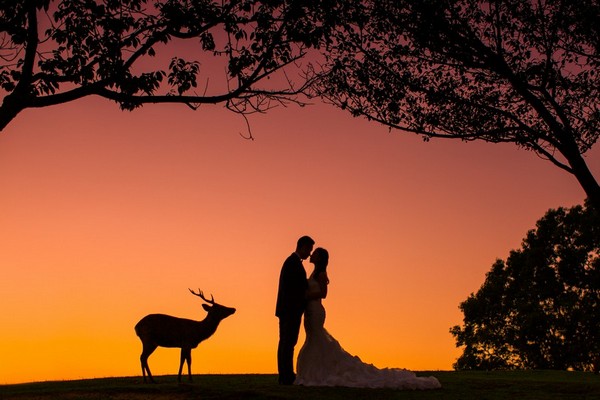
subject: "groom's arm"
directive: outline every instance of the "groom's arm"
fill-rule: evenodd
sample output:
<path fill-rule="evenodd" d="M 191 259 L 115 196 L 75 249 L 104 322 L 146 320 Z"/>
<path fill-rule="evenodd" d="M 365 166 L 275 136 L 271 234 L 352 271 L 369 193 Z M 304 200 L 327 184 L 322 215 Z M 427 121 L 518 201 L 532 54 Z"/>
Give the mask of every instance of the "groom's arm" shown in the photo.
<path fill-rule="evenodd" d="M 296 308 L 300 309 L 304 307 L 304 303 L 307 286 L 306 273 L 302 265 L 299 260 L 289 259 L 290 262 L 284 265 L 283 274 L 282 278 L 284 287 L 284 294 L 290 305 L 292 305 Z"/>

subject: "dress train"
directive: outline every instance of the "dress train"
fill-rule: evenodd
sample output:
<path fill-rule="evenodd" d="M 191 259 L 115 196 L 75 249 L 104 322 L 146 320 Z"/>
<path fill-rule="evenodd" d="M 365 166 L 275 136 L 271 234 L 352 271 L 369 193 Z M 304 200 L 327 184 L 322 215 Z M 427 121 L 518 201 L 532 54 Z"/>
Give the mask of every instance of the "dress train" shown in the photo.
<path fill-rule="evenodd" d="M 404 369 L 394 368 L 386 368 L 380 369 L 371 364 L 365 363 L 357 356 L 352 355 L 343 349 L 337 340 L 324 329 L 325 310 L 319 300 L 313 300 L 308 303 L 304 318 L 304 324 L 306 332 L 306 340 L 298 355 L 296 384 L 307 386 L 334 386 L 376 388 L 417 389 L 434 389 L 441 388 L 440 382 L 434 377 L 417 377 L 415 373 Z M 309 285 L 313 282 L 319 284 L 310 278 Z"/>

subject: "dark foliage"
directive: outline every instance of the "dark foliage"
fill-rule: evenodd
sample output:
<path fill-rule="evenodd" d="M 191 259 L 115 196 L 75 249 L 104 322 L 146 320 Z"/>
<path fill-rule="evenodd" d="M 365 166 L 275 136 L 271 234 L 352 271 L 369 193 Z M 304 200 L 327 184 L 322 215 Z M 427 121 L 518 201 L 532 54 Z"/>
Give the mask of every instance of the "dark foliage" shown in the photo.
<path fill-rule="evenodd" d="M 0 0 L 0 87 L 4 97 L 0 110 L 0 131 L 24 108 L 51 106 L 93 95 L 101 96 L 116 102 L 124 109 L 131 110 L 146 103 L 183 103 L 193 108 L 204 103 L 224 103 L 232 110 L 239 113 L 263 111 L 280 102 L 295 101 L 312 81 L 310 70 L 296 71 L 298 82 L 284 71 L 329 37 L 337 19 L 338 0 L 126 0 Z M 224 76 L 214 76 L 216 72 L 203 70 L 200 57 L 220 60 Z M 176 55 L 159 61 L 159 52 Z M 184 42 L 188 43 L 183 55 L 180 46 Z M 267 81 L 280 72 L 276 80 Z"/>
<path fill-rule="evenodd" d="M 421 135 L 425 138 L 456 138 L 467 141 L 509 142 L 534 152 L 575 176 L 594 205 L 600 208 L 600 187 L 588 168 L 582 155 L 594 145 L 600 135 L 600 39 L 600 3 L 595 0 L 572 1 L 568 0 L 529 1 L 513 0 L 492 1 L 472 0 L 368 0 L 354 3 L 354 7 L 344 10 L 344 28 L 339 30 L 327 50 L 328 60 L 318 92 L 323 98 L 356 116 L 362 116 L 403 131 Z"/>
<path fill-rule="evenodd" d="M 597 370 L 600 366 L 600 221 L 598 213 L 591 207 L 576 206 L 570 209 L 550 210 L 527 235 L 522 244 L 522 248 L 511 252 L 506 262 L 499 259 L 492 267 L 480 289 L 460 305 L 464 318 L 463 326 L 455 326 L 451 330 L 458 346 L 464 346 L 463 353 L 453 366 L 458 370 L 481 369 L 570 369 L 586 371 Z"/>

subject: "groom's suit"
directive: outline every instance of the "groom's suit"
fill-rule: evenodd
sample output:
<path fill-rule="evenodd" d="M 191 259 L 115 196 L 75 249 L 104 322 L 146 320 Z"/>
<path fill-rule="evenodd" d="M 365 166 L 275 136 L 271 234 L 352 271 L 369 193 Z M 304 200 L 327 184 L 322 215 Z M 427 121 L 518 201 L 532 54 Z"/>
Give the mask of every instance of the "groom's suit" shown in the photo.
<path fill-rule="evenodd" d="M 303 266 L 300 258 L 296 253 L 292 253 L 285 261 L 282 267 L 279 282 L 279 288 L 277 298 L 276 311 L 276 315 L 279 319 L 279 334 L 278 359 L 279 381 L 283 384 L 289 384 L 293 383 L 295 376 L 293 369 L 293 364 L 294 348 L 297 343 L 301 322 L 302 315 L 306 305 L 305 295 L 307 287 L 307 279 L 306 272 Z"/>

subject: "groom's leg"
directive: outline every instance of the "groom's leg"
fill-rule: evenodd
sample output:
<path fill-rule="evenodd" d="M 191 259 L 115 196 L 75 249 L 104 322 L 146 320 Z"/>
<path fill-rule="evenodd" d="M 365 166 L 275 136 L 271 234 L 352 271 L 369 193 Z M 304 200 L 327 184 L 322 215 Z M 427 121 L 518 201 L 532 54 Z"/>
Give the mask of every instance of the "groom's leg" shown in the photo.
<path fill-rule="evenodd" d="M 297 317 L 280 317 L 279 330 L 278 363 L 279 379 L 279 383 L 284 384 L 292 384 L 295 379 L 293 364 L 294 348 L 297 343 L 298 339 L 301 321 L 301 315 Z"/>

